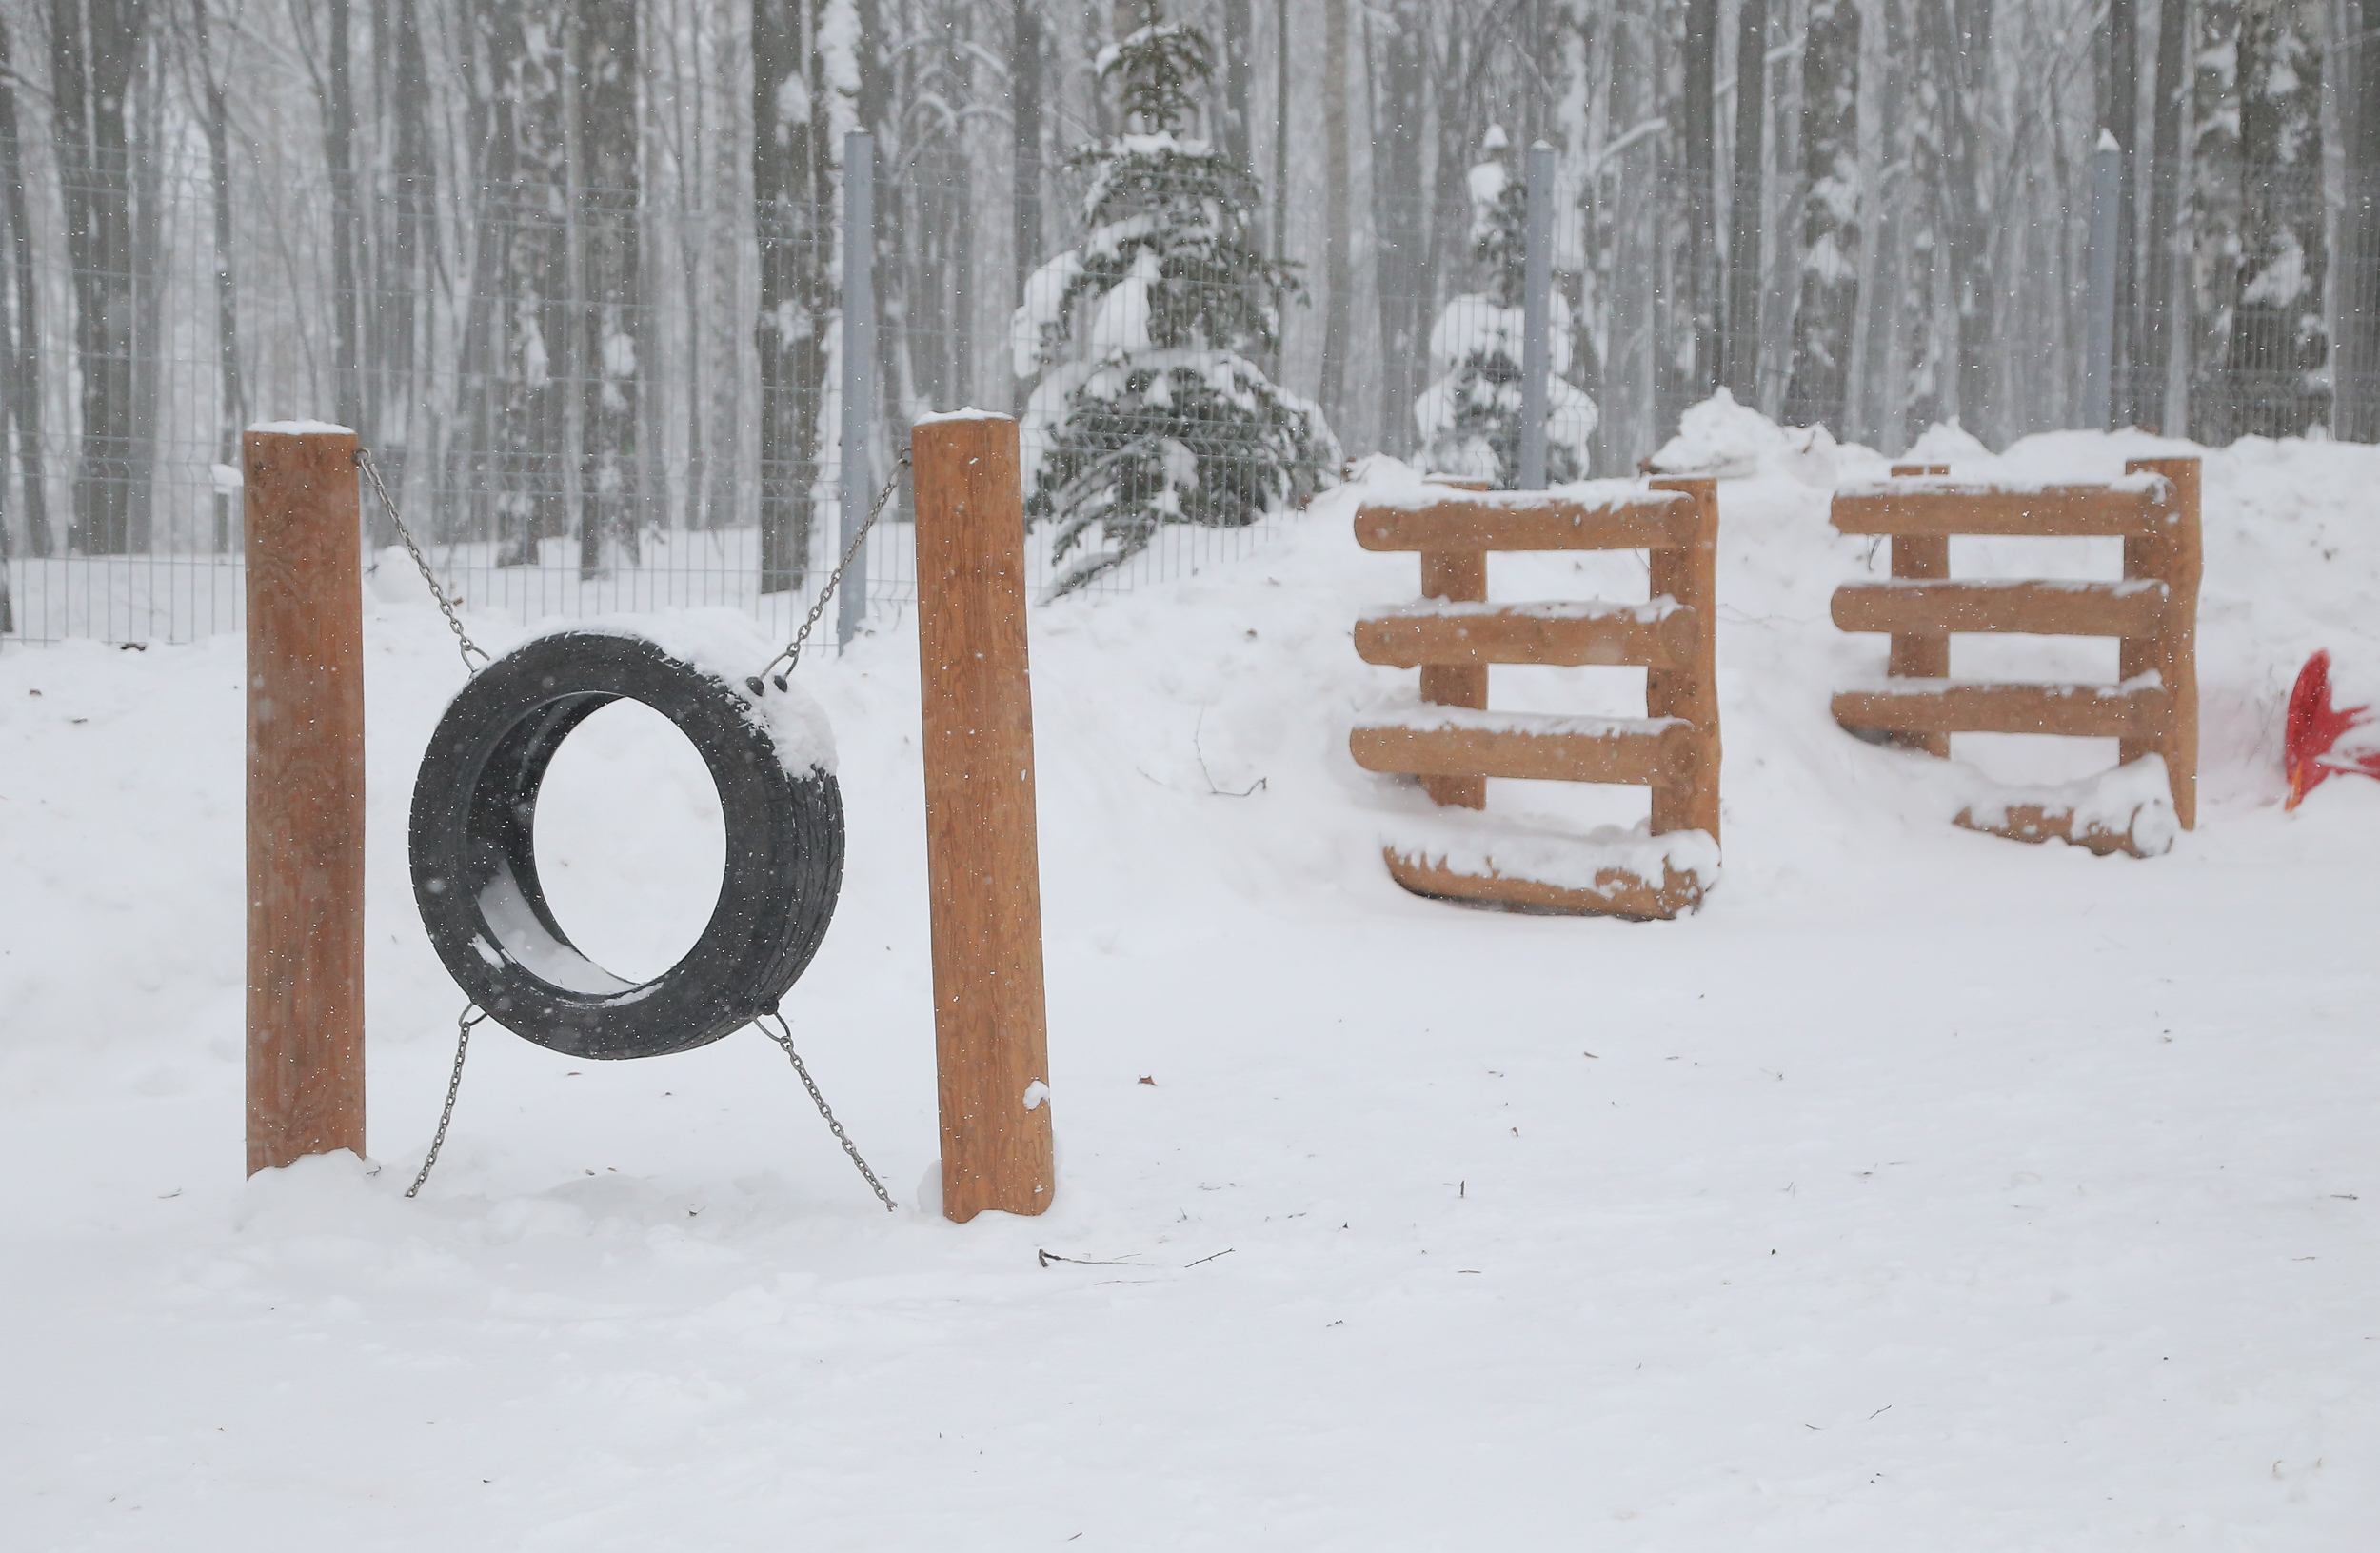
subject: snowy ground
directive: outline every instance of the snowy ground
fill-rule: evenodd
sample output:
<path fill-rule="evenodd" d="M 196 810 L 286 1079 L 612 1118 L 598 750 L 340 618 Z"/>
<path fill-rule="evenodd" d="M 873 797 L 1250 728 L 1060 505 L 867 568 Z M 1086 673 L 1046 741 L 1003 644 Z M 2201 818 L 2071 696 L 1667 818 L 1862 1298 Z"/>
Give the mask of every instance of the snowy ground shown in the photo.
<path fill-rule="evenodd" d="M 883 1213 L 757 1033 L 653 1063 L 573 1065 L 489 1026 L 476 1045 L 447 1154 L 420 1201 L 401 1199 L 436 1119 L 457 1003 L 410 910 L 402 833 L 415 758 L 460 669 L 427 606 L 371 602 L 371 1149 L 241 1182 L 241 707 L 237 640 L 125 653 L 80 644 L 0 657 L 0 1543 L 10 1549 L 2363 1549 L 2380 1520 L 2379 784 L 2341 778 L 2284 816 L 2276 747 L 2281 697 L 2309 650 L 2380 682 L 2380 451 L 2249 443 L 2209 461 L 2202 826 L 2151 863 L 2013 844 L 1948 827 L 1943 771 L 1835 730 L 1829 690 L 1881 670 L 1883 641 L 1835 632 L 1825 601 L 1870 555 L 1824 527 L 1824 492 L 1784 471 L 1723 488 L 1726 871 L 1701 915 L 1666 926 L 1492 915 L 1405 897 L 1383 875 L 1374 836 L 1400 797 L 1346 757 L 1350 719 L 1411 677 L 1359 664 L 1347 640 L 1358 608 L 1414 592 L 1414 560 L 1359 551 L 1339 494 L 1254 557 L 1134 595 L 1038 608 L 1035 655 L 1060 1195 L 1047 1217 L 950 1225 L 913 1205 L 935 1152 L 913 632 L 907 617 L 803 671 L 839 728 L 852 862 L 835 930 L 787 1006 L 815 1072 L 904 1206 Z M 545 835 L 565 921 L 620 970 L 652 969 L 698 926 L 720 845 L 692 754 L 625 708 L 592 722 L 557 770 Z M 1498 597 L 1642 596 L 1638 558 L 1498 560 Z M 1631 711 L 1627 672 L 1497 670 L 1500 706 Z M 2113 576 L 2112 542 L 2066 550 L 1961 545 L 1962 569 Z M 2075 776 L 2112 751 L 1963 739 L 1960 753 L 2014 779 Z M 2071 435 L 2020 447 L 2011 467 L 2107 476 L 2150 441 Z M 1643 798 L 1497 786 L 1491 805 L 1624 821 Z M 2041 644 L 1961 643 L 1960 673 L 2058 672 Z"/>

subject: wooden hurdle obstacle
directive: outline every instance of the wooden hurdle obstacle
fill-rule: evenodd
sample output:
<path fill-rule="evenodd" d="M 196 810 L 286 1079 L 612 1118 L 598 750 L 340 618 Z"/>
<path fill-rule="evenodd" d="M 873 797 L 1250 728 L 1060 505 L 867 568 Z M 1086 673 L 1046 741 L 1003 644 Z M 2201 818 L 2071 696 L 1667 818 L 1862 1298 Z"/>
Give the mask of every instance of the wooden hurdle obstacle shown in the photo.
<path fill-rule="evenodd" d="M 2107 485 L 2022 488 L 1952 481 L 1943 466 L 1894 466 L 1890 481 L 1838 491 L 1832 505 L 1833 526 L 1843 534 L 1890 536 L 1892 581 L 1845 585 L 1833 595 L 1832 617 L 1843 630 L 1891 632 L 1888 677 L 1938 683 L 1836 694 L 1832 710 L 1840 724 L 1946 758 L 1953 732 L 2036 733 L 2118 738 L 2120 767 L 2152 754 L 2163 758 L 2179 827 L 2194 829 L 2198 724 L 2193 632 L 2201 567 L 2198 459 L 2129 460 L 2124 479 Z M 1992 632 L 2113 637 L 2120 641 L 2120 685 L 1962 683 L 1949 679 L 1951 633 Z M 1954 535 L 2124 538 L 2123 582 L 1953 580 L 1948 547 Z M 2065 839 L 2097 852 L 2142 851 L 2132 834 L 2106 829 L 2077 812 L 2019 804 L 1991 824 L 1964 811 L 1955 823 L 2022 841 Z"/>
<path fill-rule="evenodd" d="M 1353 758 L 1367 770 L 1416 775 L 1438 806 L 1484 809 L 1488 777 L 1642 785 L 1652 788 L 1652 833 L 1704 832 L 1713 860 L 1719 833 L 1720 734 L 1715 682 L 1716 482 L 1676 478 L 1593 502 L 1544 492 L 1480 492 L 1438 482 L 1418 497 L 1364 505 L 1354 523 L 1359 543 L 1369 550 L 1419 552 L 1422 599 L 1359 619 L 1355 645 L 1366 663 L 1420 669 L 1420 707 L 1359 722 L 1349 736 Z M 1597 868 L 1590 884 L 1546 882 L 1490 855 L 1483 872 L 1453 867 L 1448 858 L 1392 844 L 1383 849 L 1388 867 L 1400 886 L 1418 894 L 1572 913 L 1667 919 L 1699 905 L 1716 868 L 1678 866 L 1664 852 L 1656 883 L 1641 866 Z M 1583 602 L 1489 604 L 1485 583 L 1489 552 L 1625 549 L 1650 551 L 1650 600 L 1640 604 Z M 1494 664 L 1645 667 L 1647 717 L 1628 719 L 1488 711 L 1489 668 Z"/>

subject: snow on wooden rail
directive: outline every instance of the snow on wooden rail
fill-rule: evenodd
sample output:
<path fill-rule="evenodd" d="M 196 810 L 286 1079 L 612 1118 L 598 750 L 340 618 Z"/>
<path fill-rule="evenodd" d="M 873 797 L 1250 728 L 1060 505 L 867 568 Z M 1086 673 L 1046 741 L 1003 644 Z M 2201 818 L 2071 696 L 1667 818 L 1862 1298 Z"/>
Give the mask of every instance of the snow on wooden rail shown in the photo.
<path fill-rule="evenodd" d="M 2194 625 L 2200 571 L 2199 462 L 2185 458 L 2131 461 L 2124 478 L 2100 486 L 2021 486 L 1951 481 L 1940 467 L 1898 466 L 1891 482 L 1847 487 L 1835 496 L 1831 516 L 1838 532 L 1892 537 L 1892 581 L 1845 585 L 1833 597 L 1832 617 L 1843 630 L 1890 632 L 1889 685 L 1837 693 L 1832 710 L 1840 724 L 1946 758 L 1954 731 L 2117 737 L 2120 768 L 2155 769 L 2165 784 L 2174 826 L 2143 821 L 2128 810 L 2121 828 L 2104 823 L 2092 805 L 2062 800 L 1972 805 L 1955 823 L 2018 840 L 2063 839 L 2097 851 L 2152 855 L 2170 846 L 2173 828 L 2194 828 L 2197 736 Z M 2124 681 L 2118 685 L 1992 685 L 1950 681 L 1949 636 L 1961 630 L 2117 637 Z M 1953 535 L 2123 536 L 2126 579 L 2118 583 L 1951 580 L 1948 543 Z"/>
<path fill-rule="evenodd" d="M 1560 912 L 1667 918 L 1696 906 L 1717 873 L 1719 744 L 1713 622 L 1716 488 L 1711 480 L 1661 480 L 1646 488 L 1553 492 L 1476 492 L 1435 483 L 1366 502 L 1355 519 L 1356 539 L 1367 549 L 1419 553 L 1422 600 L 1375 609 L 1356 623 L 1356 648 L 1367 663 L 1420 669 L 1420 699 L 1361 720 L 1350 733 L 1350 752 L 1365 769 L 1416 776 L 1437 805 L 1482 810 L 1489 777 L 1630 784 L 1652 789 L 1650 826 L 1574 838 L 1477 815 L 1405 826 L 1383 849 L 1392 877 L 1415 893 Z M 1593 601 L 1492 604 L 1485 599 L 1490 550 L 1649 549 L 1652 599 L 1633 605 Z M 1646 718 L 1580 717 L 1487 710 L 1490 666 L 1638 666 L 1648 669 Z"/>

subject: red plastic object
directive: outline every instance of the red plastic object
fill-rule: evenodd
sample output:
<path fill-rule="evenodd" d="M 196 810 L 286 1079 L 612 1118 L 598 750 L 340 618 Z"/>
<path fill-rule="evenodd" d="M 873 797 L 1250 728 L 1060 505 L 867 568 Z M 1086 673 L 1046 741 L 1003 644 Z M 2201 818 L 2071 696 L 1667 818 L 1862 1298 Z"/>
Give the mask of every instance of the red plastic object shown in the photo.
<path fill-rule="evenodd" d="M 2288 707 L 2284 746 L 2285 765 L 2289 786 L 2286 807 L 2293 810 L 2310 791 L 2335 771 L 2352 771 L 2380 779 L 2380 750 L 2354 760 L 2330 760 L 2328 755 L 2344 733 L 2369 720 L 2370 707 L 2336 708 L 2331 705 L 2328 650 L 2317 650 L 2307 662 L 2294 684 Z"/>

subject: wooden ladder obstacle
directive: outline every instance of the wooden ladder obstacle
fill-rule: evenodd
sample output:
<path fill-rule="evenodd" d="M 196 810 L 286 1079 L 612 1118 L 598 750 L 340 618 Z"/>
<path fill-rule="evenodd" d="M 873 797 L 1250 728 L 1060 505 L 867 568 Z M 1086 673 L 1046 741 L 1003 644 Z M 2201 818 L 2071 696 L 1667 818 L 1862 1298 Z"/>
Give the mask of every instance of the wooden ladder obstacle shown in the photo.
<path fill-rule="evenodd" d="M 1715 684 L 1716 481 L 1671 478 L 1595 503 L 1544 492 L 1486 492 L 1445 482 L 1415 505 L 1366 504 L 1355 519 L 1356 539 L 1368 550 L 1419 552 L 1422 600 L 1362 616 L 1354 630 L 1358 652 L 1368 664 L 1420 668 L 1420 708 L 1359 722 L 1350 735 L 1351 753 L 1369 771 L 1416 775 L 1437 805 L 1483 810 L 1488 777 L 1640 785 L 1652 788 L 1651 832 L 1705 832 L 1714 860 L 1719 833 L 1720 732 Z M 1423 849 L 1390 844 L 1383 854 L 1396 882 L 1417 894 L 1573 913 L 1667 919 L 1697 906 L 1715 874 L 1661 857 L 1659 881 L 1618 865 L 1595 871 L 1591 887 L 1528 877 L 1490 856 L 1485 873 L 1461 870 Z M 1648 549 L 1651 600 L 1641 604 L 1582 602 L 1488 604 L 1485 580 L 1489 551 Z M 1645 667 L 1647 716 L 1638 720 L 1488 711 L 1490 665 Z"/>
<path fill-rule="evenodd" d="M 1840 490 L 1832 502 L 1832 525 L 1843 534 L 1890 536 L 1892 581 L 1844 585 L 1834 594 L 1831 616 L 1842 630 L 1891 632 L 1888 676 L 1940 684 L 1838 693 L 1833 714 L 1848 729 L 1886 734 L 1894 743 L 1947 758 L 1953 732 L 2033 733 L 2119 739 L 2119 767 L 2152 754 L 2163 757 L 2179 827 L 2194 829 L 2198 714 L 2193 629 L 2201 568 L 2198 459 L 2128 460 L 2125 478 L 2108 485 L 2021 488 L 1950 481 L 1947 466 L 1894 465 L 1891 481 Z M 1995 632 L 2119 638 L 2121 685 L 1961 683 L 1949 679 L 1952 632 Z M 2123 582 L 1953 580 L 1948 547 L 1953 535 L 2124 538 Z M 1955 824 L 2022 841 L 2068 840 L 2103 855 L 2119 849 L 2145 856 L 2132 834 L 2106 829 L 2074 810 L 2036 804 L 2010 806 L 1996 824 L 1963 810 Z"/>

